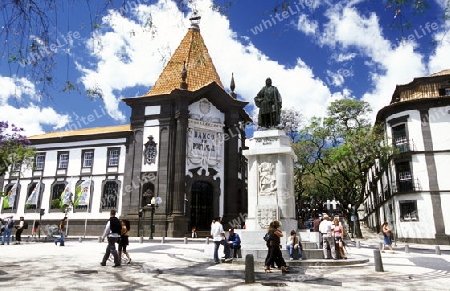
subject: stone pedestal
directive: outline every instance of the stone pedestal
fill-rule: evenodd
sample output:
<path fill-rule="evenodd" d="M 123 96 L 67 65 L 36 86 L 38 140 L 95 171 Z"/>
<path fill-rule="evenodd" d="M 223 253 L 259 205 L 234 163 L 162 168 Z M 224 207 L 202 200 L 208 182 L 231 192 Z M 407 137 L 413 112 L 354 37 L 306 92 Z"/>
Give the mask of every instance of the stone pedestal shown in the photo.
<path fill-rule="evenodd" d="M 295 207 L 294 186 L 293 182 L 294 174 L 294 162 L 296 158 L 291 146 L 291 141 L 284 131 L 278 130 L 267 130 L 254 132 L 254 137 L 245 141 L 249 148 L 242 153 L 248 158 L 248 215 L 246 221 L 246 230 L 254 231 L 267 229 L 270 222 L 274 220 L 281 220 L 284 230 L 289 231 L 292 229 L 297 229 L 297 222 L 295 219 Z"/>
<path fill-rule="evenodd" d="M 253 138 L 246 140 L 249 149 L 242 152 L 248 158 L 248 214 L 245 223 L 246 229 L 238 232 L 241 236 L 243 255 L 245 250 L 256 249 L 267 249 L 263 237 L 270 223 L 275 220 L 281 221 L 282 225 L 281 229 L 285 235 L 282 244 L 285 244 L 286 233 L 290 233 L 291 230 L 297 230 L 297 224 L 295 212 L 294 180 L 294 162 L 296 158 L 295 154 L 291 146 L 291 141 L 284 131 L 280 130 L 255 131 Z"/>

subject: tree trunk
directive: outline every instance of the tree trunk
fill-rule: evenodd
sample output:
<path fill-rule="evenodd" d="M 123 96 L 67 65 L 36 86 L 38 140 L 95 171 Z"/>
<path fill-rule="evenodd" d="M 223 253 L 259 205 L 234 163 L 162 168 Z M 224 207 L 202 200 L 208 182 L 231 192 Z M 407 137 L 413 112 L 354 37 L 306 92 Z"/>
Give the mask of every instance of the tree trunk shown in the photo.
<path fill-rule="evenodd" d="M 354 222 L 354 227 L 355 237 L 358 238 L 363 238 L 360 225 L 360 221 L 358 215 L 354 215 L 356 216 L 356 220 Z"/>

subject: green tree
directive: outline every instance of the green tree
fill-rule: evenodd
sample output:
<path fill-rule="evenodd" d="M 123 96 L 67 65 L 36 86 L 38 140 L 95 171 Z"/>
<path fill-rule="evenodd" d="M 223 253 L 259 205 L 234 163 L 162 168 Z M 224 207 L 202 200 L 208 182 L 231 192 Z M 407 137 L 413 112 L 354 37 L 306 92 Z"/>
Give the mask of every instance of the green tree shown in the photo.
<path fill-rule="evenodd" d="M 35 150 L 29 147 L 28 148 L 29 142 L 27 138 L 20 133 L 24 130 L 13 125 L 12 124 L 10 132 L 8 132 L 9 124 L 6 122 L 0 122 L 0 176 L 2 176 L 10 170 L 11 166 L 20 165 L 28 166 L 32 163 L 35 152 Z"/>
<path fill-rule="evenodd" d="M 372 127 L 368 118 L 371 108 L 367 102 L 350 99 L 342 99 L 331 103 L 327 111 L 327 115 L 323 120 L 315 118 L 308 127 L 302 130 L 301 136 L 303 137 L 301 141 L 302 147 L 309 145 L 310 151 L 308 155 L 304 153 L 298 158 L 308 170 L 302 173 L 302 185 L 305 192 L 303 196 L 312 198 L 323 203 L 327 199 L 335 199 L 339 201 L 344 210 L 348 210 L 346 206 L 350 204 L 357 209 L 364 200 L 364 183 L 368 172 L 378 158 L 383 164 L 394 153 L 394 149 L 385 143 L 383 131 L 376 126 Z M 361 236 L 358 220 L 355 225 L 355 232 L 357 236 Z"/>

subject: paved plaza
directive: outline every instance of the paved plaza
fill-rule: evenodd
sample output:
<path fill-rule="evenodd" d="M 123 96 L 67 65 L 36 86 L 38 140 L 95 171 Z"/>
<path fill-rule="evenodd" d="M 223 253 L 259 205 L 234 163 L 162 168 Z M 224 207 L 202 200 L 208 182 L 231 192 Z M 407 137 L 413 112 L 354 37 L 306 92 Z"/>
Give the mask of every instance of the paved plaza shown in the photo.
<path fill-rule="evenodd" d="M 115 269 L 110 261 L 104 268 L 100 262 L 107 244 L 98 242 L 96 238 L 85 239 L 81 243 L 78 238 L 69 238 L 64 247 L 57 246 L 52 242 L 24 242 L 20 245 L 0 245 L 0 290 L 187 290 L 312 290 L 316 289 L 337 290 L 450 290 L 450 246 L 440 246 L 441 255 L 436 254 L 435 246 L 419 245 L 409 245 L 409 253 L 404 253 L 404 245 L 397 243 L 395 254 L 387 252 L 382 255 L 384 272 L 376 272 L 373 258 L 374 250 L 378 250 L 379 244 L 377 238 L 370 238 L 360 241 L 360 249 L 349 242 L 349 258 L 369 258 L 369 263 L 349 266 L 325 266 L 319 261 L 312 266 L 306 265 L 293 266 L 290 273 L 284 274 L 277 270 L 269 274 L 265 274 L 260 262 L 255 263 L 255 283 L 245 284 L 245 259 L 238 259 L 229 264 L 213 264 L 212 258 L 206 257 L 204 252 L 205 248 L 213 248 L 213 243 L 207 244 L 205 239 L 189 240 L 186 244 L 184 239 L 166 239 L 163 244 L 161 237 L 150 241 L 146 238 L 142 244 L 136 237 L 131 239 L 129 250 L 132 260 L 130 264 Z"/>

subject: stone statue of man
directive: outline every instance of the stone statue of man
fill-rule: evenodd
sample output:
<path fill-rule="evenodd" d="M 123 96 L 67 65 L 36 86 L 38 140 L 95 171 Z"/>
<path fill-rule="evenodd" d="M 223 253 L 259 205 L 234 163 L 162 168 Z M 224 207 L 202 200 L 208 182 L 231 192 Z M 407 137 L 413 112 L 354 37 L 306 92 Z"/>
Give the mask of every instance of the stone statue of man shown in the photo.
<path fill-rule="evenodd" d="M 266 80 L 266 86 L 262 88 L 254 99 L 255 105 L 259 108 L 258 123 L 260 127 L 270 128 L 279 125 L 280 121 L 280 117 L 282 104 L 282 100 L 277 88 L 274 86 L 272 86 L 272 81 L 269 77 Z"/>

